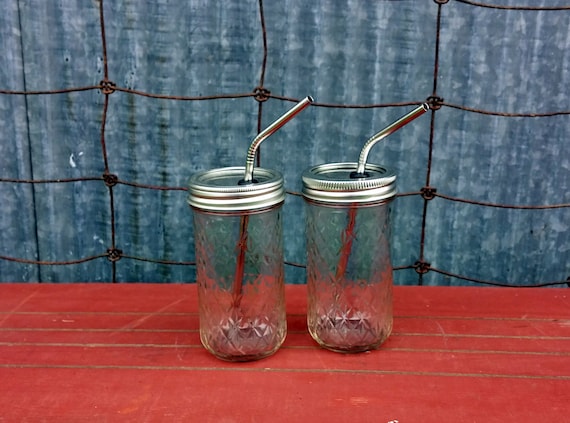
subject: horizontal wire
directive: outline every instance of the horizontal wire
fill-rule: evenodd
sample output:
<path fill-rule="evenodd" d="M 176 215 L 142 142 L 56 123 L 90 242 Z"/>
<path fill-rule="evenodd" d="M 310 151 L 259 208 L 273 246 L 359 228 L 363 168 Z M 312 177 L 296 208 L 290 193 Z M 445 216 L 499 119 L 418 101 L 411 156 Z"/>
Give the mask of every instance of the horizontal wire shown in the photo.
<path fill-rule="evenodd" d="M 496 203 L 486 202 L 475 200 L 456 197 L 444 194 L 434 191 L 431 195 L 450 201 L 480 206 L 496 208 L 526 210 L 543 210 L 565 208 L 570 208 L 570 203 L 534 205 L 519 205 Z M 89 181 L 104 181 L 103 177 L 78 177 L 76 178 L 46 179 L 33 180 L 9 178 L 0 178 L 0 183 L 33 184 L 71 183 Z M 135 182 L 117 179 L 116 185 L 122 185 L 145 189 L 163 191 L 188 191 L 188 187 L 178 186 L 162 186 Z M 406 192 L 396 194 L 396 197 L 421 196 L 422 191 Z M 301 192 L 286 190 L 286 194 L 299 197 L 304 196 Z"/>
<path fill-rule="evenodd" d="M 570 281 L 557 281 L 541 282 L 529 285 L 520 285 L 512 284 L 496 281 L 485 280 L 466 276 L 454 273 L 430 266 L 428 270 L 450 277 L 479 284 L 503 287 L 526 288 L 535 288 L 562 285 L 566 285 L 570 286 Z M 3 260 L 27 264 L 46 266 L 57 266 L 79 264 L 102 258 L 108 258 L 108 254 L 100 254 L 79 259 L 67 261 L 43 261 L 4 256 L 0 256 L 0 260 Z M 196 266 L 196 261 L 182 261 L 166 260 L 150 258 L 121 254 L 121 259 L 129 259 L 138 261 L 167 265 Z M 397 271 L 411 269 L 415 269 L 416 265 L 405 265 L 403 266 L 395 266 L 392 270 Z M 283 264 L 299 268 L 306 268 L 305 264 L 286 261 Z"/>
<path fill-rule="evenodd" d="M 142 91 L 114 86 L 113 89 L 122 92 L 147 97 L 158 99 L 172 100 L 183 101 L 203 101 L 207 100 L 228 99 L 233 99 L 250 97 L 254 97 L 255 93 L 251 92 L 247 93 L 224 94 L 220 94 L 200 96 L 180 96 L 163 94 L 159 94 Z"/>
<path fill-rule="evenodd" d="M 495 203 L 485 202 L 478 201 L 454 197 L 442 194 L 438 192 L 434 192 L 432 196 L 438 197 L 450 201 L 463 203 L 480 206 L 498 208 L 508 209 L 529 210 L 542 210 L 564 208 L 570 208 L 570 203 L 555 204 L 549 205 L 515 205 Z"/>
<path fill-rule="evenodd" d="M 284 264 L 290 266 L 298 268 L 306 268 L 306 265 L 301 263 L 297 263 L 288 261 L 284 261 Z"/>
<path fill-rule="evenodd" d="M 570 115 L 570 110 L 566 110 L 547 112 L 540 113 L 532 112 L 521 113 L 515 112 L 512 113 L 508 112 L 500 112 L 474 108 L 445 102 L 442 102 L 441 105 L 460 110 L 474 113 L 479 114 L 502 117 L 515 118 L 540 118 L 557 116 L 564 115 Z"/>
<path fill-rule="evenodd" d="M 177 261 L 160 259 L 148 258 L 136 256 L 121 254 L 121 258 L 129 259 L 137 261 L 147 262 L 159 264 L 170 265 L 195 266 L 196 265 L 196 261 Z"/>
<path fill-rule="evenodd" d="M 0 183 L 28 184 L 43 184 L 66 183 L 80 182 L 91 181 L 104 181 L 103 177 L 78 177 L 74 178 L 68 178 L 46 179 L 26 179 L 4 178 L 0 178 Z"/>
<path fill-rule="evenodd" d="M 357 104 L 335 103 L 329 103 L 314 101 L 316 102 L 311 103 L 311 107 L 336 108 L 353 108 L 358 109 L 379 108 L 398 107 L 413 106 L 417 106 L 422 104 L 426 101 L 408 102 L 377 103 L 367 104 Z M 279 100 L 294 102 L 298 102 L 299 99 L 290 97 L 277 95 L 273 94 L 267 94 L 267 97 L 272 98 Z"/>
<path fill-rule="evenodd" d="M 140 183 L 127 181 L 123 180 L 118 180 L 116 184 L 119 184 L 139 188 L 154 190 L 165 191 L 188 191 L 188 187 L 174 186 L 160 186 Z"/>
<path fill-rule="evenodd" d="M 430 266 L 429 265 L 429 270 L 434 272 L 440 274 L 462 280 L 479 284 L 496 286 L 501 287 L 526 288 L 536 288 L 552 286 L 559 285 L 566 285 L 570 287 L 570 280 L 563 281 L 559 281 L 541 282 L 535 284 L 523 285 L 511 284 L 502 282 L 486 280 L 466 276 L 454 273 Z"/>
<path fill-rule="evenodd" d="M 85 91 L 93 90 L 97 90 L 101 89 L 101 85 L 91 85 L 93 86 L 74 87 L 61 89 L 47 90 L 32 90 L 28 91 L 14 90 L 8 90 L 0 89 L 0 94 L 9 95 L 45 95 L 60 94 Z"/>
<path fill-rule="evenodd" d="M 109 254 L 98 254 L 100 255 L 95 255 L 77 259 L 73 260 L 63 261 L 51 261 L 33 260 L 29 259 L 6 256 L 0 255 L 0 260 L 15 262 L 25 264 L 37 265 L 48 266 L 59 266 L 79 264 L 91 261 L 102 258 L 107 258 Z"/>
<path fill-rule="evenodd" d="M 399 197 L 418 196 L 421 196 L 422 194 L 422 192 L 421 191 L 417 191 L 415 192 L 411 192 L 397 193 L 396 195 L 397 199 Z"/>
<path fill-rule="evenodd" d="M 154 93 L 126 88 L 113 85 L 112 90 L 126 93 L 150 98 L 180 101 L 201 101 L 227 99 L 234 99 L 252 97 L 256 96 L 255 92 L 243 93 L 235 93 L 219 94 L 199 96 L 184 96 Z M 451 103 L 443 101 L 439 105 L 451 108 L 484 115 L 514 118 L 540 118 L 566 115 L 570 115 L 570 110 L 565 110 L 545 112 L 505 112 L 482 109 L 461 105 Z M 425 101 L 411 101 L 407 102 L 380 103 L 362 104 L 331 103 L 321 102 L 313 102 L 311 106 L 314 107 L 348 109 L 366 109 L 400 107 L 416 106 L 421 104 Z M 42 95 L 59 94 L 101 89 L 106 89 L 106 87 L 101 85 L 96 86 L 74 87 L 65 89 L 36 91 L 28 91 L 0 90 L 0 94 L 9 95 Z M 300 99 L 272 94 L 266 94 L 266 97 L 284 101 L 297 102 Z"/>
<path fill-rule="evenodd" d="M 470 0 L 455 0 L 456 2 L 465 4 L 467 5 L 485 8 L 504 10 L 534 11 L 557 11 L 570 10 L 570 5 L 564 6 L 508 6 L 477 2 Z"/>

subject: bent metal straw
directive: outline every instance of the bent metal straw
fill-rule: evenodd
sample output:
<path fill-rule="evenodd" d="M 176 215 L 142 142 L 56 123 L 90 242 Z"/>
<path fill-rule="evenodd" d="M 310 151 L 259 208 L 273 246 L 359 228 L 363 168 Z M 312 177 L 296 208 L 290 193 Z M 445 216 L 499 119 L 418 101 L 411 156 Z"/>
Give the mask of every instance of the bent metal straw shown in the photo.
<path fill-rule="evenodd" d="M 247 153 L 244 179 L 239 183 L 254 183 L 253 177 L 254 161 L 256 152 L 260 144 L 284 125 L 313 102 L 313 97 L 307 96 L 291 109 L 275 121 L 269 126 L 255 137 L 250 146 Z"/>
<path fill-rule="evenodd" d="M 350 178 L 366 178 L 366 162 L 370 151 L 373 146 L 380 141 L 420 116 L 429 110 L 429 106 L 426 102 L 419 106 L 379 132 L 368 139 L 361 150 L 356 171 L 350 174 Z M 348 223 L 342 235 L 342 245 L 340 255 L 335 274 L 335 280 L 339 281 L 344 277 L 352 248 L 354 236 L 354 228 L 356 220 L 357 207 L 353 206 L 349 208 L 348 219 Z"/>
<path fill-rule="evenodd" d="M 426 102 L 419 106 L 379 132 L 368 139 L 361 150 L 356 171 L 353 177 L 358 177 L 361 175 L 365 175 L 365 167 L 368 155 L 373 146 L 380 141 L 423 114 L 429 110 L 429 106 Z"/>
<path fill-rule="evenodd" d="M 313 97 L 307 96 L 291 109 L 275 121 L 269 126 L 255 137 L 250 146 L 247 153 L 245 171 L 243 179 L 239 181 L 239 184 L 251 184 L 257 181 L 253 178 L 254 168 L 254 161 L 257 150 L 260 144 L 313 102 Z M 247 249 L 247 242 L 248 234 L 247 230 L 249 217 L 246 213 L 240 219 L 240 235 L 236 247 L 237 257 L 232 290 L 233 294 L 233 307 L 237 308 L 240 304 L 242 296 L 242 287 L 244 274 L 245 256 Z"/>

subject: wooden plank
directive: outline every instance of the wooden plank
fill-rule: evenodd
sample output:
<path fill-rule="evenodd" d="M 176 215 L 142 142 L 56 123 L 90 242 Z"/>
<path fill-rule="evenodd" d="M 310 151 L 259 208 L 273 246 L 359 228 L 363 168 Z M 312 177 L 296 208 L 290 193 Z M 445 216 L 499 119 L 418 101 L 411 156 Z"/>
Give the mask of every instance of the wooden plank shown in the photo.
<path fill-rule="evenodd" d="M 551 337 L 570 337 L 570 319 L 518 319 L 514 318 L 504 319 L 488 319 L 445 317 L 412 317 L 395 315 L 394 334 L 411 336 L 452 337 L 502 337 L 527 339 L 532 338 L 547 339 Z M 14 328 L 38 328 L 54 330 L 91 330 L 111 328 L 115 331 L 136 330 L 176 330 L 181 331 L 198 329 L 198 314 L 176 312 L 144 313 L 134 312 L 128 313 L 98 312 L 40 312 L 17 312 L 6 314 L 0 312 L 0 320 Z M 304 315 L 288 315 L 288 323 L 290 331 L 306 331 L 306 319 Z"/>
<path fill-rule="evenodd" d="M 492 317 L 508 318 L 512 317 L 527 318 L 570 318 L 570 290 L 564 288 L 550 289 L 512 288 L 444 287 L 424 287 L 418 290 L 413 287 L 396 287 L 394 297 L 395 313 L 402 315 L 423 316 L 450 316 L 487 318 Z"/>
<path fill-rule="evenodd" d="M 165 371 L 126 369 L 97 369 L 72 368 L 68 369 L 2 369 L 3 380 L 11 380 L 11 388 L 4 383 L 0 389 L 0 408 L 6 421 L 71 421 L 75 422 L 112 421 L 288 422 L 300 419 L 313 422 L 328 422 L 365 421 L 386 423 L 390 421 L 434 423 L 449 422 L 506 422 L 565 421 L 567 416 L 568 382 L 559 380 L 509 379 L 406 375 L 360 375 L 349 373 L 319 372 L 255 373 L 222 371 Z"/>
<path fill-rule="evenodd" d="M 315 372 L 328 371 L 379 374 L 421 374 L 430 375 L 502 377 L 521 378 L 558 379 L 570 381 L 570 357 L 569 353 L 547 354 L 539 351 L 525 354 L 506 351 L 450 350 L 426 349 L 402 349 L 382 350 L 359 355 L 342 355 L 314 348 L 283 348 L 272 358 L 258 362 L 238 364 L 221 363 L 197 344 L 187 344 L 162 346 L 148 343 L 126 345 L 118 344 L 57 343 L 28 343 L 4 343 L 0 345 L 0 365 L 36 368 L 51 367 L 88 367 L 134 368 L 168 370 L 215 369 L 220 368 L 255 371 L 271 369 L 276 372 L 285 372 L 292 369 Z"/>
<path fill-rule="evenodd" d="M 75 283 L 73 284 L 3 284 L 0 288 L 5 294 L 0 297 L 0 311 L 80 312 L 94 311 L 99 312 L 151 312 L 156 311 L 185 312 L 197 310 L 197 303 L 196 288 L 194 284 L 87 284 Z"/>
<path fill-rule="evenodd" d="M 167 348 L 189 346 L 200 346 L 198 329 L 106 329 L 96 328 L 82 329 L 72 328 L 68 329 L 34 328 L 0 328 L 0 345 L 11 346 L 21 343 L 48 344 L 123 345 L 146 345 Z M 548 355 L 560 355 L 570 351 L 570 337 L 533 337 L 481 335 L 433 335 L 416 333 L 409 334 L 399 332 L 392 334 L 382 347 L 383 351 L 397 350 L 412 351 L 486 352 L 500 354 L 511 352 L 515 354 Z M 316 343 L 308 336 L 306 331 L 293 331 L 289 330 L 283 348 L 318 348 Z"/>
<path fill-rule="evenodd" d="M 11 306 L 16 311 L 37 311 L 39 306 L 44 311 L 70 312 L 74 311 L 83 312 L 92 310 L 100 312 L 110 311 L 135 312 L 154 311 L 158 309 L 174 312 L 184 312 L 197 307 L 197 299 L 194 284 L 148 284 L 115 284 L 111 290 L 106 284 L 3 284 L 1 289 L 7 293 L 0 297 L 0 311 L 9 311 Z M 394 291 L 394 304 L 395 314 L 401 316 L 437 316 L 521 318 L 570 318 L 570 291 L 564 288 L 540 289 L 516 288 L 511 289 L 462 287 L 427 287 L 395 286 Z M 305 291 L 303 286 L 296 287 L 288 285 L 287 294 L 288 314 L 306 313 Z M 64 294 L 66 301 L 61 301 Z"/>

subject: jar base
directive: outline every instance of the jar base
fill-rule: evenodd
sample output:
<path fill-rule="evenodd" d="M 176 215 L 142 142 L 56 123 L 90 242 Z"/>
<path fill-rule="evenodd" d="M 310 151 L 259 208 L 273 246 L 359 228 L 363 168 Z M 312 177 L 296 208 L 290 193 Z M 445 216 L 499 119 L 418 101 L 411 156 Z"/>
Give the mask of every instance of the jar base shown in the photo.
<path fill-rule="evenodd" d="M 332 316 L 327 315 L 319 317 L 316 322 L 309 322 L 309 331 L 312 337 L 321 347 L 335 352 L 346 353 L 358 353 L 378 349 L 390 335 L 392 330 L 392 322 L 389 321 L 380 326 L 376 320 L 365 317 L 364 315 L 359 314 L 356 316 L 350 317 L 334 315 Z"/>
<path fill-rule="evenodd" d="M 276 353 L 279 348 L 276 348 L 273 350 L 258 354 L 242 355 L 224 355 L 219 352 L 212 351 L 208 346 L 205 346 L 208 351 L 218 359 L 228 362 L 248 362 L 261 360 L 270 356 Z"/>
<path fill-rule="evenodd" d="M 202 331 L 200 335 L 203 346 L 211 353 L 218 358 L 225 361 L 236 362 L 254 361 L 265 358 L 275 353 L 283 343 L 286 335 L 286 329 L 285 325 L 281 325 L 277 326 L 269 324 L 265 319 L 246 319 L 241 317 L 237 319 L 228 318 L 221 322 L 214 330 L 209 333 Z"/>

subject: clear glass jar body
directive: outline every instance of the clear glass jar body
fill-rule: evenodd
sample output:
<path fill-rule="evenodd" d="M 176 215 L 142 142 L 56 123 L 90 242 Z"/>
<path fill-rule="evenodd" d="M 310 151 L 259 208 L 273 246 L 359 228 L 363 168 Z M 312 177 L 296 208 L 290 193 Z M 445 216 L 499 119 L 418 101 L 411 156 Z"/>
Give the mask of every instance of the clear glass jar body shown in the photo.
<path fill-rule="evenodd" d="M 393 322 L 392 292 L 393 280 L 390 253 L 390 209 L 389 202 L 366 204 L 338 205 L 313 201 L 306 199 L 307 273 L 308 305 L 307 319 L 310 334 L 322 347 L 339 352 L 359 352 L 378 348 L 390 335 Z"/>
<path fill-rule="evenodd" d="M 286 337 L 286 327 L 281 212 L 281 203 L 268 209 L 254 212 L 212 212 L 194 208 L 194 223 L 200 328 L 200 338 L 204 347 L 217 357 L 229 361 L 248 361 L 264 358 L 276 352 Z"/>

